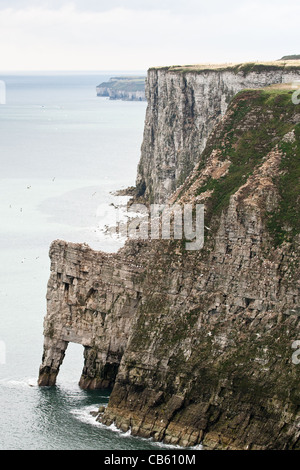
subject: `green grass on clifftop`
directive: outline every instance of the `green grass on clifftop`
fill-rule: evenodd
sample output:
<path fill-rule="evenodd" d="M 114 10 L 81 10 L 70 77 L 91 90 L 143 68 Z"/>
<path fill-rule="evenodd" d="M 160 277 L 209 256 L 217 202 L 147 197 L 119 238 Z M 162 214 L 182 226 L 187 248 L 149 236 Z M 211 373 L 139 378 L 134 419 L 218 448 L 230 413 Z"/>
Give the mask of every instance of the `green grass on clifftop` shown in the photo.
<path fill-rule="evenodd" d="M 166 72 L 187 73 L 195 73 L 218 72 L 232 72 L 236 74 L 240 73 L 245 76 L 252 72 L 259 73 L 265 71 L 269 72 L 281 69 L 287 70 L 300 69 L 300 60 L 278 60 L 280 61 L 264 62 L 256 62 L 236 63 L 214 64 L 202 64 L 180 65 L 171 66 L 151 67 L 150 70 L 161 70 Z"/>
<path fill-rule="evenodd" d="M 199 168 L 199 178 L 206 161 L 213 149 L 219 149 L 221 156 L 220 160 L 229 160 L 231 164 L 226 175 L 218 179 L 209 177 L 197 191 L 196 196 L 210 190 L 212 194 L 206 205 L 206 223 L 214 216 L 219 216 L 228 206 L 230 198 L 247 180 L 254 170 L 262 163 L 265 156 L 278 144 L 284 156 L 282 160 L 282 171 L 275 182 L 277 186 L 280 198 L 278 209 L 272 213 L 268 213 L 268 227 L 276 245 L 300 233 L 299 211 L 300 197 L 300 157 L 299 149 L 300 141 L 300 125 L 295 123 L 295 117 L 297 113 L 297 106 L 292 101 L 293 90 L 270 88 L 262 90 L 248 90 L 240 92 L 233 100 L 228 110 L 228 116 L 221 129 L 217 129 L 210 140 L 203 154 L 203 163 Z M 282 142 L 283 136 L 294 130 L 295 142 Z"/>

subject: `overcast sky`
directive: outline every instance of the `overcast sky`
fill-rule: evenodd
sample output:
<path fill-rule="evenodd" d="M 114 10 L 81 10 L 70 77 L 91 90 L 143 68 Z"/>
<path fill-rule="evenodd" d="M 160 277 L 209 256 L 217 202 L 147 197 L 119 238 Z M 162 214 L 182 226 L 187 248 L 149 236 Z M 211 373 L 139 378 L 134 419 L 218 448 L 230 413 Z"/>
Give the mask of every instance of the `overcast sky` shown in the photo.
<path fill-rule="evenodd" d="M 151 66 L 162 65 L 252 61 L 257 60 L 274 60 L 288 54 L 300 53 L 299 31 L 300 5 L 299 0 L 183 0 L 74 0 L 0 0 L 0 71 L 61 70 L 145 70 Z"/>

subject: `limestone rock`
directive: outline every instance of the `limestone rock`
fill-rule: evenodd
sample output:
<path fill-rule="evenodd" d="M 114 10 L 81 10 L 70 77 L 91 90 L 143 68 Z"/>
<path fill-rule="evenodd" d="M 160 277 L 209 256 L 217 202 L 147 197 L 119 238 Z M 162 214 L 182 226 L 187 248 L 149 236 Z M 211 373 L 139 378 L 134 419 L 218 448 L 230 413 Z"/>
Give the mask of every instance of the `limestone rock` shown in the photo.
<path fill-rule="evenodd" d="M 146 85 L 146 93 L 148 104 L 146 114 L 143 140 L 136 184 L 138 195 L 154 203 L 164 203 L 173 192 L 183 183 L 200 159 L 208 138 L 217 123 L 225 114 L 229 104 L 234 96 L 241 90 L 249 88 L 260 88 L 273 84 L 293 82 L 300 79 L 300 61 L 293 66 L 287 68 L 285 62 L 278 62 L 277 65 L 252 64 L 218 67 L 169 67 L 153 68 L 149 70 Z"/>
<path fill-rule="evenodd" d="M 211 132 L 198 162 L 188 177 L 169 199 L 170 203 L 205 204 L 205 243 L 202 250 L 186 251 L 183 240 L 129 240 L 117 254 L 111 255 L 94 251 L 85 246 L 55 240 L 50 248 L 51 272 L 47 293 L 48 307 L 44 328 L 44 354 L 39 377 L 39 385 L 54 385 L 69 340 L 85 346 L 85 362 L 80 384 L 84 388 L 113 387 L 108 406 L 96 419 L 107 425 L 113 424 L 131 434 L 183 446 L 202 444 L 211 449 L 300 449 L 299 379 L 300 369 L 292 360 L 292 343 L 300 337 L 299 320 L 300 275 L 299 266 L 299 173 L 300 145 L 299 110 L 291 101 L 291 90 L 245 90 L 231 101 L 226 113 Z M 161 116 L 167 115 L 166 85 L 180 91 L 184 78 L 180 72 L 149 71 L 161 92 L 155 91 L 156 101 L 149 100 L 153 115 L 145 126 L 148 134 L 150 122 L 165 126 L 156 133 L 167 135 L 169 127 Z M 194 95 L 203 96 L 202 74 L 191 86 Z M 208 72 L 204 85 L 209 93 L 212 78 Z M 179 109 L 184 102 L 173 92 Z M 190 128 L 192 142 L 195 136 L 193 124 Z M 224 84 L 219 75 L 221 91 Z M 261 79 L 257 73 L 257 86 Z M 209 109 L 207 100 L 204 109 Z"/>

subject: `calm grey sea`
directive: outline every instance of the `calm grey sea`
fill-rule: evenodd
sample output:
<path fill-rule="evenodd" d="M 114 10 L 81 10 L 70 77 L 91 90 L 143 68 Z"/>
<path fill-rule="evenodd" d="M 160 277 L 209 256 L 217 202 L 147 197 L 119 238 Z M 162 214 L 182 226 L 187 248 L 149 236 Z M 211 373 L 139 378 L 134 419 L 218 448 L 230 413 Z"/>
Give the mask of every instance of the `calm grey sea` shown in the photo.
<path fill-rule="evenodd" d="M 49 275 L 48 249 L 52 239 L 63 239 L 76 242 L 87 242 L 95 249 L 117 251 L 120 242 L 104 238 L 99 228 L 103 222 L 101 215 L 112 200 L 110 192 L 134 184 L 143 131 L 146 103 L 113 101 L 96 97 L 95 85 L 115 74 L 108 73 L 33 75 L 0 75 L 0 79 L 6 82 L 7 100 L 5 105 L 0 105 L 0 264 L 0 449 L 28 450 L 65 449 L 154 449 L 158 444 L 120 433 L 112 427 L 107 428 L 95 423 L 89 412 L 108 402 L 108 394 L 100 391 L 87 392 L 79 389 L 78 382 L 83 364 L 83 348 L 79 345 L 70 345 L 55 388 L 40 389 L 36 385 L 43 344 L 43 319 L 46 312 L 46 287 Z"/>

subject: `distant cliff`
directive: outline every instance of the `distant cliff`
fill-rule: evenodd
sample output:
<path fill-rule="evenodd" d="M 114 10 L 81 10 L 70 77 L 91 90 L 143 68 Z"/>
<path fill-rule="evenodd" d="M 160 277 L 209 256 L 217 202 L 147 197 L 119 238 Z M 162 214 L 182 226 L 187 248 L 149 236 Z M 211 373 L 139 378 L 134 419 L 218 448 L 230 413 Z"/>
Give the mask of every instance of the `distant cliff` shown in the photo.
<path fill-rule="evenodd" d="M 146 101 L 145 92 L 145 77 L 135 77 L 131 76 L 125 77 L 115 77 L 111 78 L 108 82 L 104 82 L 96 87 L 97 96 L 104 97 L 108 97 L 112 100 L 140 101 Z"/>
<path fill-rule="evenodd" d="M 293 54 L 295 55 L 290 55 L 284 56 L 279 60 L 300 60 L 300 54 Z"/>

